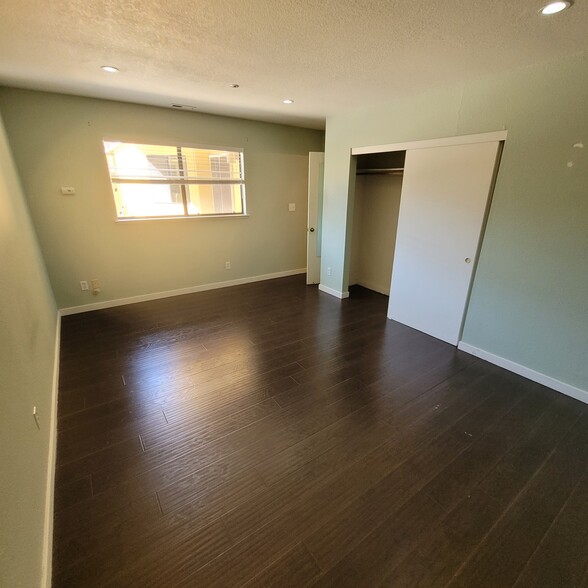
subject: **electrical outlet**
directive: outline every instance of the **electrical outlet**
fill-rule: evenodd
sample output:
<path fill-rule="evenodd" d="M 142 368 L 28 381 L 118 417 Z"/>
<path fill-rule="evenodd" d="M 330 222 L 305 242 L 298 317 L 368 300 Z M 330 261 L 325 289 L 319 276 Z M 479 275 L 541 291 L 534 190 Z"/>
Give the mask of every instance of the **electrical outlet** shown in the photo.
<path fill-rule="evenodd" d="M 87 281 L 83 280 L 84 281 L 80 281 L 80 286 L 82 291 L 88 291 L 89 289 L 89 285 Z"/>
<path fill-rule="evenodd" d="M 230 261 L 226 261 L 225 264 L 225 268 L 226 270 L 230 270 L 231 268 L 231 263 Z"/>
<path fill-rule="evenodd" d="M 328 267 L 327 270 L 327 275 L 330 276 L 332 275 L 332 271 L 331 267 Z"/>

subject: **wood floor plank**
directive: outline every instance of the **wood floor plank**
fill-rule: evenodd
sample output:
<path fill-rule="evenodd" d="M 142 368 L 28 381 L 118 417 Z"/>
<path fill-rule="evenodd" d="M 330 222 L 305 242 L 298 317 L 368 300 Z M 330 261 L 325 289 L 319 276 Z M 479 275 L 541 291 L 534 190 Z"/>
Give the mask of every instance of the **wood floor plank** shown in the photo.
<path fill-rule="evenodd" d="M 60 460 L 61 462 L 56 469 L 56 485 L 59 486 L 75 479 L 91 475 L 94 472 L 128 458 L 132 459 L 142 453 L 144 449 L 138 434 L 137 436 L 119 443 L 111 445 L 100 451 L 86 455 L 70 461 Z"/>
<path fill-rule="evenodd" d="M 558 398 L 554 398 L 552 403 L 535 426 L 531 428 L 525 437 L 520 439 L 478 485 L 466 495 L 444 518 L 436 528 L 432 528 L 425 539 L 394 569 L 383 584 L 397 586 L 401 588 L 432 588 L 446 585 L 452 578 L 462 563 L 476 548 L 507 507 L 539 469 L 556 445 L 577 419 L 580 413 L 577 403 L 560 402 Z M 491 489 L 498 489 L 493 496 L 488 495 Z"/>
<path fill-rule="evenodd" d="M 569 584 L 588 585 L 588 562 L 586 557 L 588 432 L 585 406 L 460 351 L 447 344 L 386 318 L 388 297 L 354 286 L 349 299 L 340 301 L 305 284 L 304 275 L 278 279 L 62 317 L 53 566 L 53 587 L 156 586 L 303 586 L 312 584 L 345 586 L 510 586 L 553 585 L 559 577 Z"/>
<path fill-rule="evenodd" d="M 420 542 L 399 563 L 397 567 L 392 566 L 381 583 L 384 586 L 395 586 L 407 588 L 435 588 L 446 585 L 450 581 L 466 555 L 481 541 L 488 530 L 498 519 L 503 511 L 503 507 L 482 491 L 476 489 L 440 521 L 438 526 L 432 526 Z"/>
<path fill-rule="evenodd" d="M 117 492 L 104 493 L 86 500 L 76 502 L 70 506 L 58 512 L 55 517 L 54 535 L 56 540 L 55 550 L 60 550 L 59 544 L 68 538 L 76 536 L 86 531 L 92 535 L 93 529 L 99 528 L 103 524 L 124 523 L 138 513 L 147 519 L 157 518 L 162 514 L 155 491 L 150 488 L 137 488 L 131 485 L 123 485 L 115 490 Z M 56 494 L 61 493 L 61 488 L 56 488 Z"/>
<path fill-rule="evenodd" d="M 55 512 L 59 512 L 64 509 L 83 500 L 89 499 L 93 496 L 92 487 L 92 483 L 91 476 L 85 476 L 62 484 L 59 486 L 59 490 L 56 494 L 56 497 L 54 507 Z"/>
<path fill-rule="evenodd" d="M 202 568 L 187 578 L 185 585 L 219 586 L 236 585 L 248 581 L 258 572 L 262 561 L 270 562 L 283 555 L 305 533 L 320 525 L 324 517 L 331 517 L 339 502 L 346 502 L 369 486 L 371 481 L 380 477 L 388 468 L 389 455 L 384 452 L 373 452 L 368 459 L 362 460 L 353 471 L 344 470 L 333 483 L 322 487 L 300 499 L 294 495 L 295 499 L 290 502 L 290 508 L 285 516 L 278 517 L 251 534 L 247 535 L 230 549 L 218 555 Z M 228 522 L 229 532 L 233 535 L 245 535 L 234 523 Z"/>
<path fill-rule="evenodd" d="M 277 560 L 273 562 L 243 586 L 250 588 L 258 587 L 263 588 L 283 587 L 284 588 L 298 588 L 302 586 L 306 586 L 320 574 L 320 570 L 316 563 L 302 542 L 297 545 Z"/>
<path fill-rule="evenodd" d="M 429 495 L 448 511 L 493 468 L 508 450 L 535 425 L 549 405 L 549 397 L 543 394 L 536 394 L 524 398 L 493 427 L 483 435 L 475 428 L 469 427 L 462 432 L 474 441 L 462 455 L 443 471 L 443 475 L 438 476 L 426 486 L 426 490 Z"/>
<path fill-rule="evenodd" d="M 582 478 L 563 507 L 524 568 L 515 584 L 515 588 L 529 588 L 540 585 L 545 586 L 579 586 L 588 566 L 588 510 L 586 506 L 588 502 L 588 477 L 585 473 Z"/>
<path fill-rule="evenodd" d="M 588 450 L 588 416 L 585 412 L 574 426 L 571 432 L 562 442 L 537 474 L 490 531 L 471 557 L 464 563 L 449 586 L 469 586 L 474 582 L 481 587 L 496 587 L 513 585 L 529 559 L 533 554 L 553 522 L 588 468 L 584 452 Z"/>
<path fill-rule="evenodd" d="M 155 541 L 153 536 L 147 535 L 144 543 L 140 545 L 134 543 L 130 546 L 120 542 L 116 551 L 112 550 L 107 558 L 101 559 L 97 565 L 92 559 L 85 560 L 83 565 L 70 568 L 57 576 L 58 583 L 67 586 L 86 586 L 90 587 L 119 586 L 145 586 L 179 585 L 179 581 L 193 569 L 201 566 L 215 553 L 226 549 L 231 545 L 231 541 L 221 523 L 216 522 L 204 528 L 187 524 L 171 527 L 167 533 L 159 533 Z"/>
<path fill-rule="evenodd" d="M 376 586 L 385 576 L 387 571 L 397 563 L 427 531 L 443 514 L 442 508 L 423 492 L 418 492 L 406 502 L 402 509 L 395 513 L 386 524 L 378 525 L 356 548 L 352 553 L 337 565 L 331 568 L 310 585 L 337 587 Z"/>
<path fill-rule="evenodd" d="M 194 423 L 189 429 L 189 433 L 177 434 L 166 435 L 166 443 L 148 445 L 143 453 L 130 456 L 102 468 L 93 470 L 94 489 L 97 494 L 122 483 L 131 476 L 148 477 L 153 484 L 155 471 L 166 467 L 170 468 L 182 461 L 188 463 L 193 470 L 210 464 L 235 450 L 231 435 L 242 429 L 278 412 L 278 405 L 271 401 L 257 405 L 251 410 L 241 411 L 221 420 L 203 423 Z"/>
<path fill-rule="evenodd" d="M 500 390 L 467 414 L 443 434 L 435 437 L 405 460 L 377 484 L 346 509 L 343 517 L 335 517 L 304 541 L 314 557 L 323 570 L 328 570 L 336 565 L 359 545 L 372 531 L 372 526 L 380 524 L 389 518 L 426 485 L 428 481 L 446 470 L 471 444 L 471 438 L 459 433 L 465 427 L 474 426 L 487 429 L 495 422 L 501 419 L 510 406 L 504 404 L 505 396 Z M 398 447 L 390 444 L 390 452 L 399 455 Z"/>
<path fill-rule="evenodd" d="M 324 488 L 341 483 L 337 476 L 341 471 L 352 477 L 357 470 L 366 477 L 363 481 L 366 485 L 370 479 L 376 479 L 386 471 L 394 461 L 386 450 L 386 439 L 389 430 L 378 428 L 366 434 L 353 445 L 339 446 L 334 447 L 277 480 L 272 480 L 273 484 L 266 490 L 251 500 L 228 511 L 223 518 L 233 538 L 241 539 L 253 533 L 264 525 L 283 516 L 287 516 L 293 507 L 301 503 L 314 492 L 329 492 Z M 366 475 L 366 467 L 373 469 Z"/>
<path fill-rule="evenodd" d="M 279 501 L 270 521 L 259 529 L 257 518 L 260 512 L 267 512 L 270 505 L 276 506 L 276 502 L 265 502 L 253 508 L 248 504 L 229 513 L 223 517 L 232 536 L 237 539 L 243 537 L 235 546 L 217 558 L 192 578 L 194 582 L 207 584 L 212 582 L 219 585 L 235 583 L 245 581 L 259 565 L 259 558 L 279 556 L 281 550 L 287 549 L 289 542 L 302 538 L 335 516 L 347 504 L 363 494 L 397 464 L 397 456 L 380 449 L 373 452 L 359 461 L 353 466 L 330 478 L 327 483 L 315 490 L 300 493 L 299 488 L 306 488 L 306 484 L 295 484 L 293 494 L 283 496 Z M 238 561 L 248 561 L 247 567 L 238 567 Z M 320 516 L 308 517 L 313 513 L 320 513 Z"/>
<path fill-rule="evenodd" d="M 187 524 L 194 533 L 218 520 L 225 511 L 252 497 L 264 489 L 262 482 L 254 471 L 243 471 L 208 492 L 199 492 L 196 498 L 174 502 L 168 497 L 159 495 L 159 502 L 163 512 L 140 510 L 135 506 L 132 516 L 126 513 L 123 518 L 113 514 L 94 520 L 91 524 L 60 540 L 60 550 L 68 555 L 67 562 L 61 567 L 69 575 L 83 573 L 89 566 L 95 569 L 108 568 L 117 557 L 121 567 L 127 566 L 129 558 L 133 563 L 144 555 L 143 550 L 147 543 L 155 546 L 175 540 L 175 529 L 181 529 Z M 77 567 L 82 570 L 70 570 Z M 147 556 L 152 557 L 151 550 Z"/>

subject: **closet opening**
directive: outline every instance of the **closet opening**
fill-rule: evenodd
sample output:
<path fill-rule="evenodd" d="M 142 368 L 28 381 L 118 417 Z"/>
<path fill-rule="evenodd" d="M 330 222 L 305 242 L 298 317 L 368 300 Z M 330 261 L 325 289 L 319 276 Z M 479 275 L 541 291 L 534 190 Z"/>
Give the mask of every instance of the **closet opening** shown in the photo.
<path fill-rule="evenodd" d="M 389 297 L 394 258 L 396 237 L 398 223 L 405 157 L 407 151 L 396 151 L 365 154 L 354 156 L 356 167 L 355 187 L 351 242 L 351 249 L 349 279 L 349 292 L 351 298 L 358 298 L 367 293 L 362 289 L 367 289 Z"/>
<path fill-rule="evenodd" d="M 388 318 L 454 345 L 460 341 L 499 166 L 506 130 L 487 133 L 369 147 L 351 148 L 357 185 L 351 189 L 347 247 L 349 284 L 354 284 L 388 296 Z"/>

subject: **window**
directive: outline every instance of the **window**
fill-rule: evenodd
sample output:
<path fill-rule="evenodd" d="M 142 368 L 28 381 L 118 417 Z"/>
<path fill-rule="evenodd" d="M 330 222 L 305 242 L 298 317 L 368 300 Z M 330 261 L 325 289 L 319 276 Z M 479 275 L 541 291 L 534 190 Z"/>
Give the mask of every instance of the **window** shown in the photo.
<path fill-rule="evenodd" d="M 205 148 L 182 146 L 166 146 L 104 141 L 104 146 L 111 179 L 117 215 L 120 219 L 245 215 L 245 188 L 242 149 Z"/>

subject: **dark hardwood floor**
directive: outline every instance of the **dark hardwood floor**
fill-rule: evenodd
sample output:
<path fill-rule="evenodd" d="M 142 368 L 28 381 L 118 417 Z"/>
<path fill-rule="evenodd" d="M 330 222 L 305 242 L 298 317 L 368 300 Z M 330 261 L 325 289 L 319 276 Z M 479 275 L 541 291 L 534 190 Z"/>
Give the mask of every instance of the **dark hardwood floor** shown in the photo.
<path fill-rule="evenodd" d="M 444 343 L 386 319 L 387 298 L 357 287 L 349 300 L 340 301 L 304 284 L 303 275 L 64 317 L 62 323 L 54 550 L 54 587 L 294 586 L 491 587 L 588 587 L 588 414 L 585 405 L 465 354 Z"/>

